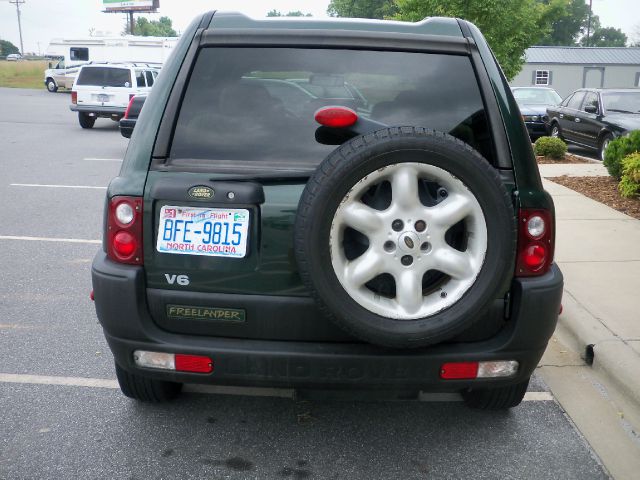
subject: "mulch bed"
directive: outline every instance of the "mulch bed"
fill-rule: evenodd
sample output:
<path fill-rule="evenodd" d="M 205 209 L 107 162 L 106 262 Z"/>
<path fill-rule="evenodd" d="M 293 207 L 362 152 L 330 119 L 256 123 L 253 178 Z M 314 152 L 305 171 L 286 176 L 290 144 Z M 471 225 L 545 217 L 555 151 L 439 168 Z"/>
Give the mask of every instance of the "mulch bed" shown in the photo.
<path fill-rule="evenodd" d="M 547 179 L 569 188 L 625 214 L 640 220 L 640 198 L 636 198 L 628 199 L 621 196 L 618 190 L 618 182 L 612 177 L 579 177 L 561 176 Z"/>
<path fill-rule="evenodd" d="M 559 160 L 553 159 L 549 157 L 541 156 L 537 156 L 536 159 L 538 164 L 576 164 L 593 163 L 576 156 L 572 154 L 567 153 L 563 159 Z"/>

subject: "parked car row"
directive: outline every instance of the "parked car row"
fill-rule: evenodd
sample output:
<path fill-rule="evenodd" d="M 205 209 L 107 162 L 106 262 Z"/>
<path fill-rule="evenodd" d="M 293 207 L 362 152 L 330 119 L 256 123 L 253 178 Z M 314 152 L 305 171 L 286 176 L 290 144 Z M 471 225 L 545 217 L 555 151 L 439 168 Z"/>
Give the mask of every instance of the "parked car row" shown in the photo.
<path fill-rule="evenodd" d="M 521 111 L 522 116 L 532 141 L 539 137 L 549 135 L 560 138 L 566 142 L 597 151 L 601 159 L 604 160 L 604 153 L 610 141 L 633 130 L 640 129 L 640 89 L 578 89 L 563 100 L 554 89 L 546 87 L 513 87 L 512 91 Z"/>
<path fill-rule="evenodd" d="M 633 130 L 640 129 L 640 89 L 580 89 L 570 95 L 557 106 L 548 109 L 549 125 L 551 136 L 559 137 L 567 142 L 598 151 L 600 159 L 604 160 L 604 153 L 610 141 Z"/>

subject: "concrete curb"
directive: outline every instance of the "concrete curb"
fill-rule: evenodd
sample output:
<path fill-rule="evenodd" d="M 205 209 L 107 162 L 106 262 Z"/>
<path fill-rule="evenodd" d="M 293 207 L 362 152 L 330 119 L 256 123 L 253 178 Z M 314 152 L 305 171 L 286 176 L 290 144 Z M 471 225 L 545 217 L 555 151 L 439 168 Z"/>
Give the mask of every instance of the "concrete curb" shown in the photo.
<path fill-rule="evenodd" d="M 568 152 L 568 153 L 585 161 L 588 163 L 600 164 L 604 163 L 602 161 L 594 159 L 581 155 L 576 154 L 571 152 Z"/>
<path fill-rule="evenodd" d="M 565 290 L 563 298 L 563 312 L 559 318 L 557 333 L 563 340 L 580 353 L 587 363 L 591 363 L 593 368 L 601 372 L 609 378 L 617 390 L 632 403 L 640 406 L 640 354 L 607 327 L 580 304 L 575 299 L 569 291 Z"/>

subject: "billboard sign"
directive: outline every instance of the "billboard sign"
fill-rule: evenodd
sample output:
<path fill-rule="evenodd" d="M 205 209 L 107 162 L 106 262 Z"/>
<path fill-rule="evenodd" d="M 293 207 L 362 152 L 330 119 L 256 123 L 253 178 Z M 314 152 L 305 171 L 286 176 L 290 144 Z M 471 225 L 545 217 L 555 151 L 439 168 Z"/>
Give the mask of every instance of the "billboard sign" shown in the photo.
<path fill-rule="evenodd" d="M 105 11 L 149 11 L 158 8 L 159 0 L 102 0 Z"/>

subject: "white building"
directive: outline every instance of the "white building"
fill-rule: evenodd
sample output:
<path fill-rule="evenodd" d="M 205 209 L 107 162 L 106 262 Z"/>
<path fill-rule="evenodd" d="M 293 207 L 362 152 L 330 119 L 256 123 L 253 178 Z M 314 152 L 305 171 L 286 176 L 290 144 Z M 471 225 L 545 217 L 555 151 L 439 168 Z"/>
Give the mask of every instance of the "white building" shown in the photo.
<path fill-rule="evenodd" d="M 621 88 L 640 87 L 640 48 L 630 47 L 548 47 L 532 47 L 526 50 L 525 55 L 526 62 L 522 70 L 511 82 L 511 86 L 548 86 L 555 89 L 563 98 L 575 90 L 581 88 Z"/>

